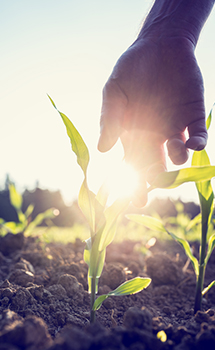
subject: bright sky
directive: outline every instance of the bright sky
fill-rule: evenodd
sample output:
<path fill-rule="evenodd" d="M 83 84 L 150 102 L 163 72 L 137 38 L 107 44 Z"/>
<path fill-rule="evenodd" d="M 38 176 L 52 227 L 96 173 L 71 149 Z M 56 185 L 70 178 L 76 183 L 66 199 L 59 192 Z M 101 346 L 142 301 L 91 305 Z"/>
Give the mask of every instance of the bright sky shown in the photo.
<path fill-rule="evenodd" d="M 0 101 L 1 107 L 0 128 L 1 132 L 0 143 L 1 161 L 0 184 L 3 189 L 7 172 L 21 191 L 25 188 L 34 189 L 37 181 L 41 187 L 53 190 L 60 189 L 67 204 L 76 198 L 83 178 L 82 173 L 71 150 L 69 141 L 60 117 L 51 105 L 46 95 L 47 92 L 54 100 L 58 108 L 70 118 L 83 137 L 90 151 L 89 184 L 91 189 L 96 191 L 103 180 L 108 169 L 114 169 L 116 163 L 123 157 L 121 145 L 117 144 L 109 153 L 101 154 L 97 150 L 102 89 L 117 59 L 135 39 L 143 20 L 151 6 L 152 1 L 136 0 L 19 0 L 0 1 L 0 44 L 1 49 L 0 72 L 1 81 L 0 88 Z M 198 61 L 204 77 L 207 114 L 215 101 L 215 11 L 214 9 L 202 32 L 196 52 Z M 170 195 L 187 200 L 197 199 L 195 186 L 182 185 L 178 190 L 156 192 L 155 195 Z M 211 136 L 207 150 L 211 159 L 211 163 L 215 164 L 215 155 L 213 151 L 215 146 L 214 123 L 211 128 Z M 168 163 L 169 169 L 176 169 Z"/>

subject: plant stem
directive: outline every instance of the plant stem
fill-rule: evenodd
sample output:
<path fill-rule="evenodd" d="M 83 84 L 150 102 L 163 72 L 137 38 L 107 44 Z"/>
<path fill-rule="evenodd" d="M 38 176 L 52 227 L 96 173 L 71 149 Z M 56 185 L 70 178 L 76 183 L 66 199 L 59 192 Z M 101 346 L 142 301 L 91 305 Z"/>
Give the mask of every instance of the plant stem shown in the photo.
<path fill-rule="evenodd" d="M 196 288 L 195 301 L 194 310 L 194 314 L 199 310 L 201 310 L 202 300 L 202 293 L 204 280 L 205 270 L 205 264 L 206 248 L 207 232 L 208 228 L 208 224 L 207 222 L 203 224 L 202 223 L 202 227 L 201 246 L 199 264 L 199 275 L 197 281 Z"/>
<path fill-rule="evenodd" d="M 198 310 L 201 310 L 202 300 L 203 280 L 204 282 L 205 266 L 203 265 L 199 265 L 199 274 L 196 287 L 195 302 L 194 309 L 194 313 L 195 315 Z"/>
<path fill-rule="evenodd" d="M 91 296 L 90 313 L 90 323 L 96 322 L 95 321 L 95 311 L 93 310 L 93 306 L 95 301 L 96 295 L 96 279 L 95 277 L 91 277 Z"/>

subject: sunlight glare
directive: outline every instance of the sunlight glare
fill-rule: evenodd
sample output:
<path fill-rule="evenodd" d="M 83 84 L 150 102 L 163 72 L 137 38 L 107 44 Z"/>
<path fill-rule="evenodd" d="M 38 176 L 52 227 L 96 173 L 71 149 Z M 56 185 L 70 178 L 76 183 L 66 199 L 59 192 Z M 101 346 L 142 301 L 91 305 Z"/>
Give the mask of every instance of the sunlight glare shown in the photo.
<path fill-rule="evenodd" d="M 130 165 L 124 162 L 124 161 L 122 162 L 117 164 L 114 168 L 114 170 L 111 170 L 107 177 L 107 184 L 111 198 L 114 200 L 118 198 L 128 198 L 133 196 L 138 187 L 138 175 L 134 168 Z"/>

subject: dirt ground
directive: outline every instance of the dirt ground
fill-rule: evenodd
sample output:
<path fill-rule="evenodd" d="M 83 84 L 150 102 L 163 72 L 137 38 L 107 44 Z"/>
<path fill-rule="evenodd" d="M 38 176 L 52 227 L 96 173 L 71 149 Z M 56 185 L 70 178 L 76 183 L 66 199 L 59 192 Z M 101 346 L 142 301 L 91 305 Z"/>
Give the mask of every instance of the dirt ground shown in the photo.
<path fill-rule="evenodd" d="M 195 290 L 195 277 L 191 264 L 185 269 L 187 259 L 181 247 L 175 241 L 157 242 L 149 251 L 150 255 L 144 255 L 139 242 L 128 241 L 118 244 L 112 244 L 108 247 L 105 266 L 99 284 L 99 294 L 106 293 L 128 279 L 138 276 L 148 276 L 152 278 L 152 283 L 148 288 L 137 294 L 130 296 L 108 298 L 97 313 L 95 324 L 89 325 L 89 313 L 90 297 L 87 291 L 87 267 L 83 259 L 84 243 L 77 239 L 74 244 L 65 245 L 53 243 L 45 245 L 36 238 L 25 238 L 21 233 L 16 235 L 9 234 L 0 239 L 0 350 L 94 350 L 98 349 L 113 350 L 160 350 L 215 349 L 215 288 L 211 289 L 203 300 L 202 310 L 195 315 L 193 311 Z M 210 258 L 205 277 L 205 286 L 215 279 L 215 252 Z M 159 331 L 164 331 L 167 337 L 167 341 L 163 342 L 157 336 Z M 194 251 L 198 252 L 198 246 L 196 242 Z"/>

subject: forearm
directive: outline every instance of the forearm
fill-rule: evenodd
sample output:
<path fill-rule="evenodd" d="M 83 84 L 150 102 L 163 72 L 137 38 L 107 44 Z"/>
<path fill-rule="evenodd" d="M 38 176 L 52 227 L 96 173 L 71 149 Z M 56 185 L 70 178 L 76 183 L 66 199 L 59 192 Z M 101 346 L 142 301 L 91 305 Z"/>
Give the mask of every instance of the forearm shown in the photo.
<path fill-rule="evenodd" d="M 200 33 L 202 28 L 210 13 L 213 7 L 215 0 L 155 0 L 152 8 L 147 17 L 139 34 L 139 38 L 150 32 L 153 35 L 154 32 L 158 33 L 159 30 L 159 36 L 182 36 L 186 37 L 192 41 L 196 45 Z"/>

